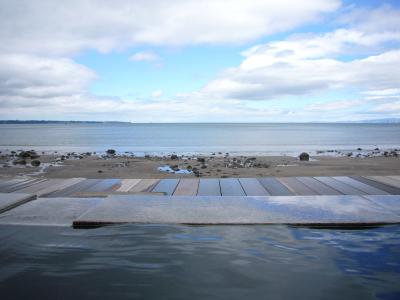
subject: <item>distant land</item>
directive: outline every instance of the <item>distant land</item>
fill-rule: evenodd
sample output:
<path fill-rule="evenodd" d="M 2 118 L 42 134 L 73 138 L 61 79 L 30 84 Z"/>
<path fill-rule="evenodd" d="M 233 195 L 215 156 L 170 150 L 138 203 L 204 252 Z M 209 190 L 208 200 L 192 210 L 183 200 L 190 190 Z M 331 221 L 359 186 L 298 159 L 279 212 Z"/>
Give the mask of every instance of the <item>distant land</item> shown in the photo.
<path fill-rule="evenodd" d="M 387 124 L 400 123 L 400 118 L 387 118 L 383 119 L 376 119 L 370 120 L 358 121 L 352 123 L 376 123 Z"/>
<path fill-rule="evenodd" d="M 0 120 L 0 124 L 83 124 L 88 124 L 86 123 L 93 124 L 116 123 L 131 123 L 129 122 L 109 121 L 66 121 L 46 120 Z"/>
<path fill-rule="evenodd" d="M 46 120 L 0 120 L 0 124 L 136 124 L 133 122 L 109 121 L 71 121 L 73 120 L 68 121 Z M 355 123 L 359 124 L 363 123 L 370 124 L 400 124 L 400 118 L 386 118 L 384 119 L 375 119 L 367 120 L 351 121 L 329 122 L 297 122 L 300 123 L 320 123 L 324 124 L 325 123 L 330 124 L 351 123 Z M 254 122 L 257 123 L 289 123 L 287 122 Z M 246 122 L 237 122 L 240 123 L 248 123 Z M 210 123 L 216 123 L 215 121 Z M 191 123 L 189 122 L 183 122 L 186 123 Z M 292 123 L 297 123 L 295 122 L 289 122 Z"/>

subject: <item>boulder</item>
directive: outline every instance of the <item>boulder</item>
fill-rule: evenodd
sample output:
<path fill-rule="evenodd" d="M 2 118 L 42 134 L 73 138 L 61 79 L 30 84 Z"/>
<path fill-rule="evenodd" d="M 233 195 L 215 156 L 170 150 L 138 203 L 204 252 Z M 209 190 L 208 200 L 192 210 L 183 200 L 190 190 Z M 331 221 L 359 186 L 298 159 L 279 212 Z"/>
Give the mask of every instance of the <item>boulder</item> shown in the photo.
<path fill-rule="evenodd" d="M 32 166 L 36 167 L 40 166 L 41 162 L 38 160 L 32 160 L 31 163 Z"/>
<path fill-rule="evenodd" d="M 115 155 L 116 154 L 116 150 L 112 149 L 109 149 L 106 151 L 107 155 Z"/>
<path fill-rule="evenodd" d="M 198 157 L 197 160 L 198 162 L 205 163 L 205 158 L 202 157 Z"/>
<path fill-rule="evenodd" d="M 178 158 L 179 157 L 175 154 L 172 154 L 170 157 L 171 160 L 177 160 Z"/>
<path fill-rule="evenodd" d="M 29 158 L 34 159 L 38 158 L 39 156 L 35 151 L 31 150 L 32 151 L 22 151 L 18 154 L 18 158 L 19 157 L 23 159 Z"/>
<path fill-rule="evenodd" d="M 16 165 L 26 165 L 26 160 L 21 158 L 22 159 L 17 159 L 13 161 L 13 164 Z"/>
<path fill-rule="evenodd" d="M 300 161 L 309 161 L 310 156 L 309 155 L 308 153 L 304 152 L 300 154 L 299 157 Z"/>

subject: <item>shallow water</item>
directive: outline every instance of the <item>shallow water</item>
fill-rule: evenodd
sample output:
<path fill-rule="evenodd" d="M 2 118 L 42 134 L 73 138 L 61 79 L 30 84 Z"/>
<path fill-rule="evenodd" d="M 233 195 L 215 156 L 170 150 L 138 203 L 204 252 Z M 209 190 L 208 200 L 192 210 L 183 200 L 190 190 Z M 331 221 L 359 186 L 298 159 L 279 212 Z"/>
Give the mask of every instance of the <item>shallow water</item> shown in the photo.
<path fill-rule="evenodd" d="M 87 230 L 75 230 L 71 228 L 51 227 L 0 226 L 0 294 L 2 299 L 130 299 L 135 298 L 158 299 L 365 299 L 400 299 L 400 226 L 389 226 L 364 230 L 315 229 L 283 226 L 207 226 L 123 225 Z"/>
<path fill-rule="evenodd" d="M 377 147 L 384 149 L 400 147 L 400 124 L 290 124 L 286 123 L 276 124 L 247 124 L 240 124 L 0 124 L 0 149 L 25 149 L 29 148 L 44 151 L 57 150 L 61 152 L 74 151 L 104 151 L 109 148 L 113 148 L 119 151 L 131 151 L 139 155 L 148 154 L 179 153 L 194 153 L 229 152 L 233 154 L 257 154 L 272 155 L 291 154 L 296 155 L 300 152 L 305 151 L 328 150 L 332 149 L 353 151 L 359 147 L 366 149 L 373 149 Z"/>

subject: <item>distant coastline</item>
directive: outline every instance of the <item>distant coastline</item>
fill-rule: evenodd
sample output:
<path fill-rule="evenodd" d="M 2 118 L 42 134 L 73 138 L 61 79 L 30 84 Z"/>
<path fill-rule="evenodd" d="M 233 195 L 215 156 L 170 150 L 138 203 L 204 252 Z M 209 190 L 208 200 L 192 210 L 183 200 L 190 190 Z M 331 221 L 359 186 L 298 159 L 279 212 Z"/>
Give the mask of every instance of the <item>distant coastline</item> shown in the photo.
<path fill-rule="evenodd" d="M 137 123 L 133 122 L 115 121 L 84 121 L 68 120 L 64 121 L 58 120 L 0 120 L 0 124 L 163 124 L 155 122 L 143 123 L 141 122 Z M 386 118 L 384 119 L 377 119 L 365 120 L 351 121 L 329 122 L 318 121 L 304 122 L 236 122 L 231 124 L 252 124 L 250 123 L 259 124 L 317 124 L 400 124 L 400 118 Z M 184 123 L 191 124 L 230 124 L 232 123 L 220 122 L 174 122 L 174 124 Z"/>
<path fill-rule="evenodd" d="M 0 120 L 0 124 L 130 124 L 130 122 L 110 121 L 67 121 L 47 120 Z"/>

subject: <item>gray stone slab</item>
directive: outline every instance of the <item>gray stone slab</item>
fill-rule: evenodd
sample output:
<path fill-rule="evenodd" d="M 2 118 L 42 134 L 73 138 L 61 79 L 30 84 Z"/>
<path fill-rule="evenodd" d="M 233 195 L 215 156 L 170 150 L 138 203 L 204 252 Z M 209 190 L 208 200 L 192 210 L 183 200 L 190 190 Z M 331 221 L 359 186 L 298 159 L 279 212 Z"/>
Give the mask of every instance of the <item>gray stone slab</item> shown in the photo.
<path fill-rule="evenodd" d="M 180 196 L 194 196 L 197 194 L 199 183 L 199 179 L 197 178 L 183 178 L 181 179 L 180 179 L 179 183 L 176 188 L 173 195 Z"/>
<path fill-rule="evenodd" d="M 221 191 L 220 186 L 219 179 L 200 179 L 198 190 L 198 196 L 219 196 L 221 195 Z"/>
<path fill-rule="evenodd" d="M 174 192 L 179 182 L 179 179 L 161 179 L 157 184 L 152 190 L 152 192 L 161 192 L 166 194 L 167 195 L 172 195 Z"/>
<path fill-rule="evenodd" d="M 71 226 L 74 219 L 76 219 L 90 208 L 92 208 L 99 203 L 102 199 L 92 198 L 41 198 L 31 201 L 6 212 L 0 214 L 0 224 L 27 225 L 42 225 L 65 226 Z"/>
<path fill-rule="evenodd" d="M 313 177 L 317 180 L 323 183 L 340 192 L 345 195 L 362 195 L 366 194 L 366 193 L 347 184 L 337 180 L 330 177 Z"/>
<path fill-rule="evenodd" d="M 270 195 L 277 196 L 288 196 L 293 195 L 295 194 L 291 191 L 284 185 L 275 178 L 269 177 L 265 177 L 267 178 L 260 178 L 259 181 L 270 194 Z"/>
<path fill-rule="evenodd" d="M 17 191 L 20 193 L 35 193 L 40 190 L 48 188 L 57 184 L 58 184 L 64 180 L 62 179 L 49 179 L 43 181 L 19 190 Z"/>
<path fill-rule="evenodd" d="M 400 188 L 400 181 L 395 179 L 388 176 L 363 176 L 366 178 L 375 181 L 380 182 L 387 185 L 392 186 L 396 188 Z"/>
<path fill-rule="evenodd" d="M 295 224 L 314 225 L 373 224 L 400 223 L 400 217 L 381 206 L 360 196 L 344 196 L 280 196 L 276 197 L 270 196 L 247 197 L 231 196 L 212 197 L 212 196 L 181 197 L 167 196 L 163 197 L 145 196 L 140 197 L 118 196 L 111 196 L 79 217 L 74 222 L 74 226 L 79 227 L 119 223 L 165 223 L 198 224 Z"/>
<path fill-rule="evenodd" d="M 301 182 L 320 194 L 321 195 L 341 195 L 342 193 L 313 178 L 311 177 L 295 177 Z"/>
<path fill-rule="evenodd" d="M 220 184 L 221 192 L 222 196 L 245 196 L 245 193 L 238 179 L 234 178 L 223 178 L 225 179 L 220 179 Z"/>
<path fill-rule="evenodd" d="M 395 195 L 400 195 L 400 188 L 398 188 L 373 180 L 359 176 L 351 176 L 351 178 L 367 184 L 377 188 L 385 191 L 390 194 Z"/>
<path fill-rule="evenodd" d="M 267 190 L 266 190 L 256 178 L 240 178 L 239 180 L 247 196 L 265 196 L 270 195 Z"/>
<path fill-rule="evenodd" d="M 384 207 L 388 210 L 400 216 L 400 196 L 398 195 L 366 195 L 364 197 L 370 200 L 379 205 Z"/>
<path fill-rule="evenodd" d="M 103 192 L 115 189 L 120 186 L 121 180 L 119 179 L 106 179 L 102 180 L 98 183 L 84 190 L 86 192 Z"/>
<path fill-rule="evenodd" d="M 18 190 L 28 187 L 41 182 L 45 181 L 45 179 L 38 178 L 34 178 L 32 179 L 28 179 L 24 181 L 19 182 L 15 184 L 4 187 L 0 190 L 0 192 L 7 193 L 14 192 L 18 192 Z"/>
<path fill-rule="evenodd" d="M 2 179 L 0 183 L 0 190 L 4 187 L 10 186 L 27 180 L 27 178 L 11 178 L 7 179 Z"/>
<path fill-rule="evenodd" d="M 303 183 L 297 179 L 293 177 L 281 177 L 277 179 L 281 182 L 290 190 L 296 195 L 318 195 L 318 193 L 313 190 Z"/>
<path fill-rule="evenodd" d="M 345 176 L 337 176 L 332 178 L 347 184 L 370 195 L 390 195 L 387 192 L 359 181 Z"/>
<path fill-rule="evenodd" d="M 0 196 L 0 213 L 3 213 L 29 201 L 36 199 L 36 196 L 32 194 L 22 193 L 1 193 Z"/>
<path fill-rule="evenodd" d="M 53 192 L 47 195 L 49 198 L 62 197 L 67 197 L 72 195 L 75 193 L 85 191 L 89 188 L 101 182 L 101 180 L 95 179 L 84 179 L 86 180 L 77 183 L 64 189 Z"/>

